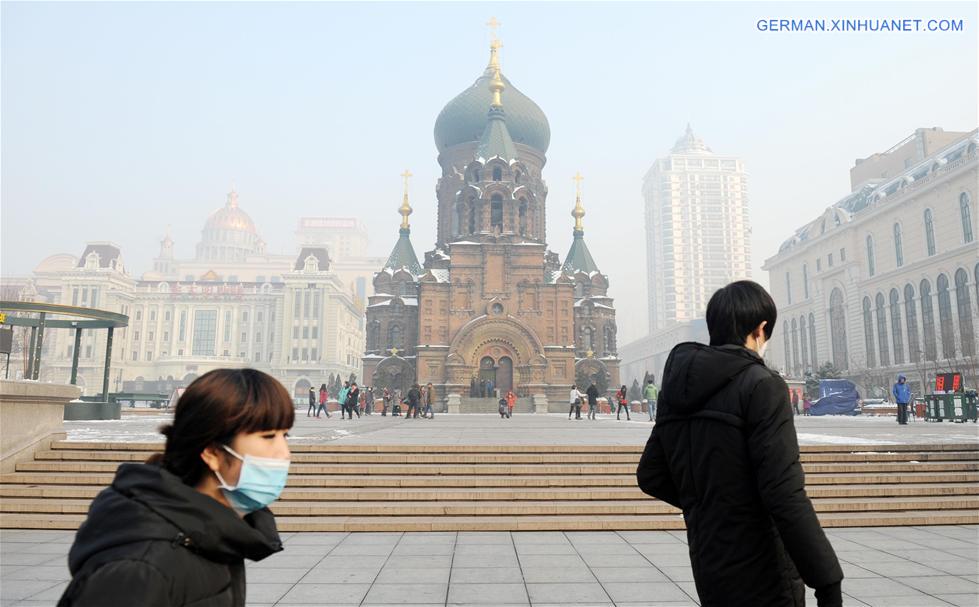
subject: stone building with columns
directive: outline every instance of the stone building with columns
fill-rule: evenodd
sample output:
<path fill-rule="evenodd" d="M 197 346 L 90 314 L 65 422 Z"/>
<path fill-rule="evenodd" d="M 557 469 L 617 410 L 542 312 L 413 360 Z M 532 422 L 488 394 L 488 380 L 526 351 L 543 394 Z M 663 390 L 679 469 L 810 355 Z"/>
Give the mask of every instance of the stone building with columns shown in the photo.
<path fill-rule="evenodd" d="M 960 371 L 967 386 L 979 386 L 979 346 L 975 332 L 979 322 L 979 231 L 976 205 L 979 132 L 948 132 L 936 127 L 918 130 L 888 150 L 857 161 L 851 171 L 852 192 L 798 229 L 763 266 L 769 272 L 771 292 L 779 308 L 778 325 L 768 359 L 790 378 L 801 378 L 828 362 L 862 387 L 866 396 L 883 396 L 899 372 L 906 374 L 916 394 L 926 392 L 936 373 Z"/>
<path fill-rule="evenodd" d="M 606 276 L 600 272 L 585 244 L 580 182 L 574 210 L 574 241 L 564 263 L 546 246 L 546 185 L 542 175 L 551 130 L 543 111 L 503 76 L 499 60 L 499 40 L 491 42 L 489 64 L 476 82 L 447 104 L 436 120 L 435 137 L 442 174 L 436 186 L 436 244 L 420 264 L 411 243 L 407 183 L 400 211 L 402 219 L 398 240 L 384 268 L 374 276 L 374 295 L 367 306 L 367 346 L 364 361 L 365 382 L 404 389 L 412 382 L 433 383 L 440 398 L 467 397 L 473 381 L 490 380 L 501 393 L 511 388 L 520 396 L 565 404 L 568 391 L 576 377 L 594 379 L 601 387 L 618 384 L 615 314 Z"/>

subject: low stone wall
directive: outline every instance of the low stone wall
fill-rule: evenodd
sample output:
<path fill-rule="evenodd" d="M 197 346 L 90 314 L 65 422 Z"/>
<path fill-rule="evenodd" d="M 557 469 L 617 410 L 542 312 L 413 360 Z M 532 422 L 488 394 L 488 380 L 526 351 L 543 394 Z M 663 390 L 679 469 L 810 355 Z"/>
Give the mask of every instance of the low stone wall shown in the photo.
<path fill-rule="evenodd" d="M 52 434 L 62 432 L 65 406 L 80 395 L 82 389 L 73 385 L 40 383 L 29 381 L 0 380 L 0 471 L 10 472 L 19 459 L 32 457 L 35 447 Z"/>
<path fill-rule="evenodd" d="M 80 402 L 72 402 L 66 405 L 64 411 L 64 420 L 68 421 L 87 420 L 116 420 L 121 419 L 121 404 L 117 402 L 101 402 L 84 401 Z"/>

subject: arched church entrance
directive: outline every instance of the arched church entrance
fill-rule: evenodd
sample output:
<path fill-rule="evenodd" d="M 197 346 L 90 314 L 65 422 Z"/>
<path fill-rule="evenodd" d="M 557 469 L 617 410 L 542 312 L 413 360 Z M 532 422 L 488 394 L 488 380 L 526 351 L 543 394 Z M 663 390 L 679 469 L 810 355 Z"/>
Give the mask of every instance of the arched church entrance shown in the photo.
<path fill-rule="evenodd" d="M 480 358 L 478 380 L 492 382 L 493 390 L 498 390 L 501 395 L 514 387 L 513 368 L 513 362 L 511 357 L 507 355 L 499 356 L 495 358 L 491 355 L 487 355 Z"/>

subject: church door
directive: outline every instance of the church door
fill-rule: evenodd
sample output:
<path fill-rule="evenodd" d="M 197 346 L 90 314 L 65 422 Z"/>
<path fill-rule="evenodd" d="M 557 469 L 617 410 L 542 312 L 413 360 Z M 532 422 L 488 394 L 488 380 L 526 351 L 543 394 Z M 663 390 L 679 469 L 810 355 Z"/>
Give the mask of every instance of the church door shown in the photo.
<path fill-rule="evenodd" d="M 497 371 L 495 362 L 491 356 L 485 356 L 480 360 L 479 379 L 482 380 L 492 381 L 494 385 L 494 389 L 496 388 L 497 378 Z"/>
<path fill-rule="evenodd" d="M 496 372 L 497 382 L 496 382 L 501 394 L 505 394 L 505 392 L 513 388 L 513 366 L 512 359 L 506 356 L 499 358 L 497 371 Z"/>

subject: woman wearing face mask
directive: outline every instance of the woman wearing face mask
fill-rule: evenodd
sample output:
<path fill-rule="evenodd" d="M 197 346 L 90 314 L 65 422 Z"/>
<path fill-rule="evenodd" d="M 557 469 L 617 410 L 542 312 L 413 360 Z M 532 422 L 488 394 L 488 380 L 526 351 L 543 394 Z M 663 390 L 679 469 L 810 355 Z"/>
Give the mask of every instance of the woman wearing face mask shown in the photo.
<path fill-rule="evenodd" d="M 258 561 L 283 549 L 269 505 L 278 497 L 286 482 L 290 453 L 285 437 L 295 421 L 293 404 L 286 389 L 273 377 L 253 369 L 218 369 L 201 376 L 188 387 L 177 406 L 172 424 L 161 429 L 166 438 L 165 452 L 153 456 L 144 464 L 121 464 L 112 485 L 96 497 L 69 553 L 69 567 L 73 577 L 58 606 L 111 606 L 115 605 L 221 607 L 245 606 L 245 558 Z"/>

